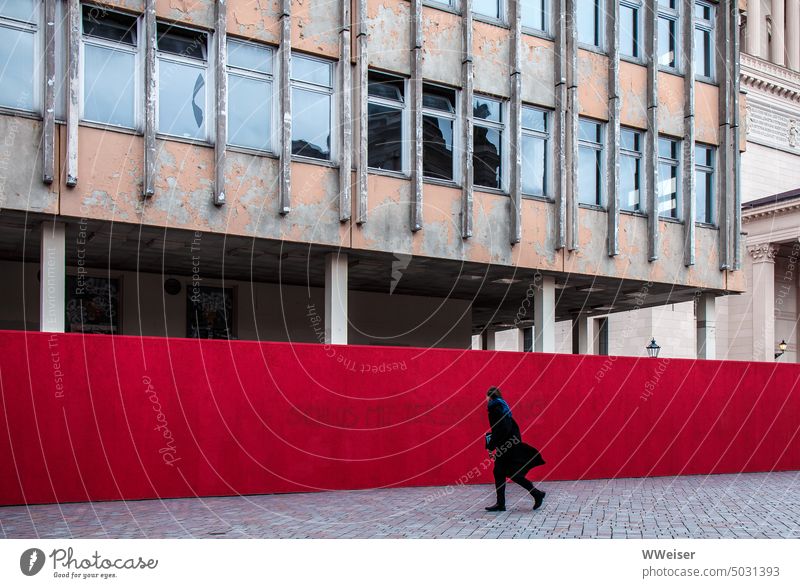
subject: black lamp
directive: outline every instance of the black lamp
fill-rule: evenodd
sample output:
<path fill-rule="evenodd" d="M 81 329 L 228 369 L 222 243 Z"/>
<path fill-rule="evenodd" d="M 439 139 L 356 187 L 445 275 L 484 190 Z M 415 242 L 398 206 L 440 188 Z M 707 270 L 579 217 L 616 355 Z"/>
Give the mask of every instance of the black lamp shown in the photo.
<path fill-rule="evenodd" d="M 652 338 L 650 343 L 646 347 L 647 352 L 649 357 L 653 358 L 657 358 L 660 350 L 660 346 L 656 342 L 654 338 Z"/>
<path fill-rule="evenodd" d="M 783 355 L 785 352 L 788 346 L 784 339 L 778 345 L 779 352 L 774 354 L 775 359 L 776 359 Z"/>

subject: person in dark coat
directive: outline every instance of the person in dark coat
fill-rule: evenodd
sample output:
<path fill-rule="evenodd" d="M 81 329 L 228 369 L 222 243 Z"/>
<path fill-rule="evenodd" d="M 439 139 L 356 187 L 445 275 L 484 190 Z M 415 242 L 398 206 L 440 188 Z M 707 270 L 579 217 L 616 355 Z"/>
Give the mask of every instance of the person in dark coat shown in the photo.
<path fill-rule="evenodd" d="M 486 447 L 490 452 L 494 452 L 494 466 L 493 470 L 497 500 L 495 505 L 486 507 L 487 512 L 505 511 L 505 490 L 507 478 L 526 489 L 534 499 L 534 511 L 541 506 L 546 493 L 535 488 L 531 482 L 526 478 L 526 474 L 533 468 L 546 463 L 538 450 L 522 441 L 519 427 L 512 417 L 511 409 L 503 398 L 499 389 L 492 386 L 487 392 L 489 423 L 492 431 L 486 436 Z"/>

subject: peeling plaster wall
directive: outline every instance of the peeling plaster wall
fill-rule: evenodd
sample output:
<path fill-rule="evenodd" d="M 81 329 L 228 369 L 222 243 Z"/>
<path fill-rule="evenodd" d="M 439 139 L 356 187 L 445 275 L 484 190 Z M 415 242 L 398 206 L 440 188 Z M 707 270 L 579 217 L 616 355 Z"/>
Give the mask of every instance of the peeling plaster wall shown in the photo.
<path fill-rule="evenodd" d="M 49 186 L 42 183 L 42 158 L 40 153 L 42 136 L 42 122 L 19 116 L 0 116 L 0 198 L 0 209 L 10 209 L 58 214 L 58 181 Z M 56 176 L 58 178 L 60 157 L 58 141 L 56 144 Z"/>
<path fill-rule="evenodd" d="M 443 11 L 425 7 L 422 14 L 423 37 L 423 62 L 422 70 L 424 79 L 456 87 L 461 87 L 462 42 L 461 20 L 459 16 Z"/>
<path fill-rule="evenodd" d="M 410 25 L 410 5 L 408 1 L 402 0 L 368 0 L 367 7 L 367 24 L 368 50 L 370 66 L 410 76 L 411 62 L 411 52 L 409 48 L 411 34 Z"/>

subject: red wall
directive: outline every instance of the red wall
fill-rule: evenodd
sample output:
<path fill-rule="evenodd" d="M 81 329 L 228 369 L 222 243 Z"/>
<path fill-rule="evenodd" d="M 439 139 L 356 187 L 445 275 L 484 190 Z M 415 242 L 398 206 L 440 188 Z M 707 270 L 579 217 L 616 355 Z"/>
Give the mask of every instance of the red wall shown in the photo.
<path fill-rule="evenodd" d="M 489 385 L 501 385 L 527 440 L 541 450 L 548 464 L 531 472 L 532 479 L 575 479 L 800 469 L 800 366 L 787 364 L 619 358 L 521 353 L 245 342 L 0 332 L 0 504 L 261 493 L 492 481 L 484 469 L 483 435 L 487 428 L 484 392 Z"/>

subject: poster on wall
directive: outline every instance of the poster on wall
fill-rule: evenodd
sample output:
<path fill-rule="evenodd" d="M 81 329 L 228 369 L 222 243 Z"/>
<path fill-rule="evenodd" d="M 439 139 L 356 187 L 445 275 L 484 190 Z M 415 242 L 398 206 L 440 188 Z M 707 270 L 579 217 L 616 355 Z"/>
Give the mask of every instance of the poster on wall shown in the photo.
<path fill-rule="evenodd" d="M 235 339 L 234 325 L 233 304 L 234 295 L 233 288 L 225 288 L 201 286 L 192 286 L 187 288 L 187 337 L 207 339 Z"/>
<path fill-rule="evenodd" d="M 82 276 L 67 276 L 67 285 L 65 313 L 65 332 L 80 332 L 90 334 L 117 334 L 121 333 L 119 316 L 121 287 L 119 278 L 111 278 L 90 277 Z"/>

